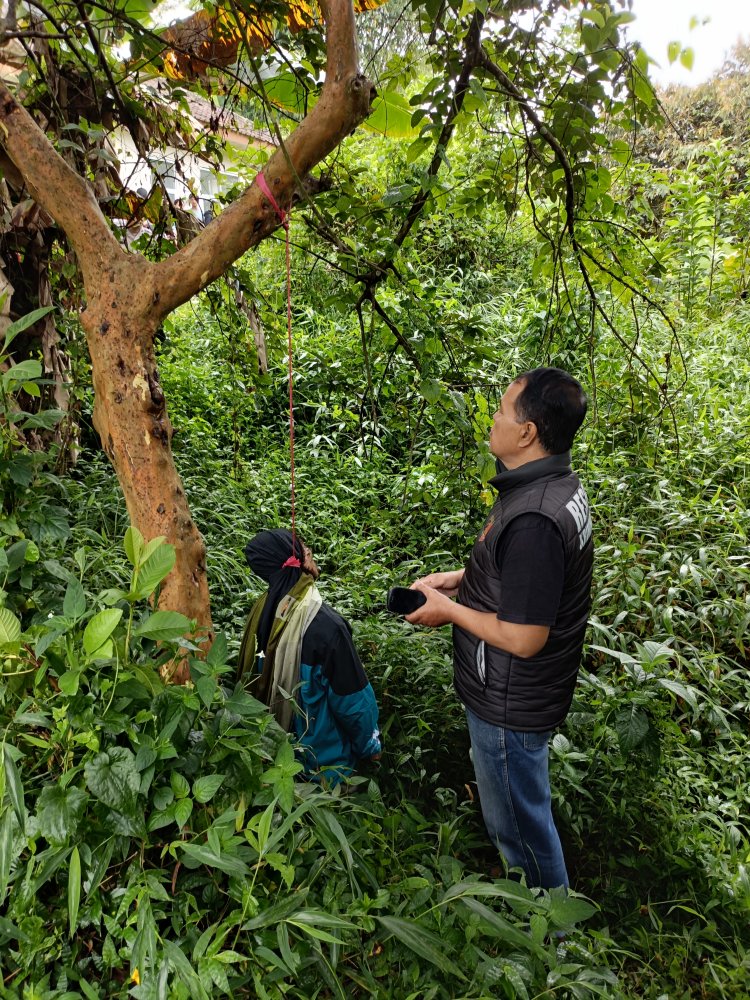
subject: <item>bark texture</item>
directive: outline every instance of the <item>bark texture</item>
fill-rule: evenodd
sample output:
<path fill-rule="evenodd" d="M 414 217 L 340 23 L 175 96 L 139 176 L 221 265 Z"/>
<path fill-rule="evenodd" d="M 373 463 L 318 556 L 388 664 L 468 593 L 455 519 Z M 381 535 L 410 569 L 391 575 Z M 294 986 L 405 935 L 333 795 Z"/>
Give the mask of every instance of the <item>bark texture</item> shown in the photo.
<path fill-rule="evenodd" d="M 163 534 L 176 548 L 177 562 L 161 591 L 160 607 L 181 611 L 210 632 L 211 620 L 204 543 L 192 518 L 171 451 L 171 427 L 155 361 L 153 337 L 166 315 L 224 272 L 231 263 L 277 228 L 280 220 L 255 183 L 241 197 L 173 256 L 157 265 L 122 249 L 110 230 L 90 186 L 56 152 L 47 138 L 6 87 L 0 82 L 0 141 L 36 201 L 54 217 L 69 239 L 81 268 L 87 305 L 81 316 L 91 357 L 95 395 L 94 424 L 121 484 L 131 521 L 147 539 Z M 327 28 L 327 75 L 321 98 L 311 112 L 264 167 L 265 178 L 278 203 L 286 207 L 306 174 L 367 116 L 375 89 L 358 71 L 354 13 L 350 0 L 328 0 L 324 5 Z"/>

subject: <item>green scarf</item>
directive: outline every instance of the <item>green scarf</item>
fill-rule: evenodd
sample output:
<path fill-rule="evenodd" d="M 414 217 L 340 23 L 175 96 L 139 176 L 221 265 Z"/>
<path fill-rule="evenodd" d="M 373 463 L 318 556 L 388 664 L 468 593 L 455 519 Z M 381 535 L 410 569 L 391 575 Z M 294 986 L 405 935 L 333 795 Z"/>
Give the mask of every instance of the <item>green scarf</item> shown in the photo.
<path fill-rule="evenodd" d="M 315 586 L 312 576 L 303 572 L 299 579 L 280 601 L 276 609 L 266 650 L 262 651 L 264 655 L 261 672 L 258 673 L 257 633 L 262 613 L 268 594 L 264 593 L 255 604 L 251 610 L 246 623 L 238 659 L 238 677 L 251 685 L 253 695 L 271 707 L 277 699 L 277 694 L 274 690 L 275 661 L 280 642 L 291 617 L 289 612 L 299 605 L 308 594 L 309 589 Z M 292 688 L 299 683 L 299 663 L 296 663 L 296 674 Z"/>

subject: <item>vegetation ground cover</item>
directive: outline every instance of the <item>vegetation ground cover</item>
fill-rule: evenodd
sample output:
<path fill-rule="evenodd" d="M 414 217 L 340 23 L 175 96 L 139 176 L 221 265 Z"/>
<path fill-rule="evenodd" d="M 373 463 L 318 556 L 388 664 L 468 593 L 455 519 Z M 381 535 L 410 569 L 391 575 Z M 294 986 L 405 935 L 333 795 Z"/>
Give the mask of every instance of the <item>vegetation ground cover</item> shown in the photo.
<path fill-rule="evenodd" d="M 324 597 L 349 618 L 380 703 L 386 753 L 343 793 L 302 783 L 292 749 L 259 704 L 234 684 L 234 660 L 246 611 L 261 584 L 248 576 L 241 550 L 251 533 L 289 520 L 282 243 L 274 241 L 164 323 L 158 365 L 175 429 L 174 450 L 194 517 L 206 537 L 217 639 L 205 660 L 190 640 L 187 617 L 149 604 L 174 563 L 173 550 L 129 527 L 124 502 L 91 426 L 92 392 L 81 361 L 72 388 L 80 403 L 82 457 L 67 473 L 28 440 L 55 425 L 61 414 L 34 407 L 46 385 L 37 358 L 2 370 L 0 603 L 0 995 L 15 998 L 259 996 L 311 998 L 746 997 L 750 978 L 750 738 L 748 472 L 750 308 L 747 304 L 747 53 L 736 66 L 694 96 L 672 95 L 670 109 L 690 143 L 659 126 L 640 133 L 630 161 L 612 160 L 591 189 L 597 206 L 611 200 L 616 254 L 660 307 L 638 312 L 626 273 L 592 269 L 596 287 L 587 289 L 562 248 L 556 258 L 537 231 L 555 215 L 552 197 L 509 209 L 481 171 L 507 154 L 473 120 L 452 148 L 449 176 L 415 236 L 404 241 L 377 293 L 385 320 L 345 274 L 353 260 L 390 246 L 391 208 L 414 196 L 423 177 L 411 144 L 355 139 L 337 164 L 339 185 L 316 201 L 321 217 L 298 212 L 293 223 L 296 402 L 301 530 L 319 558 Z M 592 496 L 597 544 L 594 602 L 581 678 L 572 712 L 552 744 L 554 802 L 577 895 L 535 893 L 505 877 L 486 841 L 472 780 L 465 721 L 452 689 L 449 633 L 413 629 L 383 611 L 387 587 L 463 561 L 489 501 L 487 434 L 496 398 L 510 376 L 541 362 L 563 365 L 586 379 L 594 405 L 573 459 Z M 256 301 L 269 346 L 270 371 L 261 375 L 235 292 L 239 284 Z M 164 684 L 179 649 L 191 656 L 191 685 Z M 407 86 L 427 86 L 407 59 L 393 71 Z M 320 217 L 350 242 L 331 244 Z"/>

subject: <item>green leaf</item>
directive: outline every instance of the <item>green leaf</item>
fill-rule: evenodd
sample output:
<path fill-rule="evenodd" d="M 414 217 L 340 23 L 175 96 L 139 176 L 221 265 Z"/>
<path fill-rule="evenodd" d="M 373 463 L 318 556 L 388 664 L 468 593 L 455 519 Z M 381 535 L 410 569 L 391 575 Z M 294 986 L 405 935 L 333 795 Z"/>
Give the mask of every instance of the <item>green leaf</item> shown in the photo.
<path fill-rule="evenodd" d="M 137 585 L 137 594 L 141 596 L 150 596 L 156 588 L 174 567 L 176 556 L 174 547 L 167 543 L 160 543 L 150 557 L 144 561 L 138 572 Z"/>
<path fill-rule="evenodd" d="M 117 626 L 122 616 L 122 610 L 118 608 L 101 610 L 88 623 L 83 635 L 83 648 L 90 657 L 100 648 L 109 637 Z"/>
<path fill-rule="evenodd" d="M 42 365 L 37 359 L 27 359 L 20 362 L 3 373 L 2 378 L 3 383 L 6 389 L 14 385 L 19 385 L 28 380 L 40 378 L 42 374 Z"/>
<path fill-rule="evenodd" d="M 125 533 L 123 543 L 126 556 L 130 562 L 134 567 L 138 566 L 144 546 L 144 539 L 141 533 L 137 527 L 130 525 Z"/>
<path fill-rule="evenodd" d="M 0 648 L 11 645 L 15 645 L 19 643 L 22 629 L 20 621 L 11 611 L 6 608 L 0 608 Z"/>
<path fill-rule="evenodd" d="M 13 848 L 13 814 L 9 809 L 0 814 L 0 906 L 4 902 L 12 864 L 16 857 Z"/>
<path fill-rule="evenodd" d="M 195 687 L 198 694 L 205 707 L 209 707 L 212 703 L 218 688 L 216 680 L 210 676 L 204 676 L 196 678 Z"/>
<path fill-rule="evenodd" d="M 182 848 L 188 858 L 203 865 L 223 871 L 227 874 L 234 876 L 243 877 L 249 875 L 250 869 L 241 859 L 231 854 L 217 854 L 207 846 L 191 843 L 178 842 L 178 846 Z"/>
<path fill-rule="evenodd" d="M 52 845 L 62 845 L 75 835 L 80 820 L 85 810 L 88 796 L 82 789 L 74 786 L 64 788 L 59 784 L 44 786 L 38 799 L 36 814 L 40 832 Z"/>
<path fill-rule="evenodd" d="M 77 670 L 67 670 L 58 677 L 58 686 L 62 694 L 68 697 L 74 697 L 78 690 L 80 682 L 81 671 Z"/>
<path fill-rule="evenodd" d="M 631 752 L 640 746 L 646 738 L 650 727 L 650 719 L 648 713 L 640 705 L 632 704 L 618 710 L 615 716 L 615 728 L 620 748 L 623 753 Z"/>
<path fill-rule="evenodd" d="M 220 632 L 216 636 L 206 657 L 207 664 L 214 667 L 222 666 L 226 664 L 228 657 L 228 645 L 226 637 L 224 633 Z"/>
<path fill-rule="evenodd" d="M 3 351 L 7 351 L 10 344 L 17 335 L 27 329 L 54 309 L 51 305 L 34 310 L 10 324 L 6 329 L 4 343 Z"/>
<path fill-rule="evenodd" d="M 427 378 L 420 383 L 419 390 L 422 396 L 430 403 L 434 403 L 446 395 L 444 386 L 441 382 Z"/>
<path fill-rule="evenodd" d="M 2 751 L 4 762 L 6 791 L 21 828 L 24 833 L 26 826 L 26 811 L 23 787 L 19 773 L 5 744 L 3 742 Z"/>
<path fill-rule="evenodd" d="M 196 801 L 203 804 L 209 802 L 221 786 L 225 779 L 225 775 L 221 774 L 212 774 L 198 778 L 193 784 L 192 794 Z"/>
<path fill-rule="evenodd" d="M 388 932 L 413 951 L 448 974 L 465 981 L 466 977 L 460 969 L 446 956 L 446 942 L 436 934 L 413 921 L 393 916 L 378 916 L 377 919 Z"/>
<path fill-rule="evenodd" d="M 691 71 L 693 70 L 695 54 L 693 48 L 683 48 L 680 54 L 680 61 L 683 67 Z"/>
<path fill-rule="evenodd" d="M 84 590 L 82 584 L 76 579 L 69 581 L 63 604 L 63 615 L 67 618 L 76 620 L 81 618 L 85 614 L 86 608 L 86 600 Z"/>
<path fill-rule="evenodd" d="M 680 54 L 681 50 L 681 43 L 678 41 L 671 41 L 668 45 L 667 50 L 669 63 L 672 64 L 676 61 Z"/>
<path fill-rule="evenodd" d="M 187 988 L 189 997 L 199 1000 L 209 1000 L 209 996 L 201 983 L 199 978 L 179 946 L 166 938 L 163 945 L 164 952 L 172 966 Z"/>
<path fill-rule="evenodd" d="M 506 919 L 484 904 L 473 898 L 459 898 L 460 904 L 479 916 L 496 937 L 524 950 L 533 952 L 541 958 L 544 954 L 544 950 L 535 944 L 529 935 L 515 926 Z"/>
<path fill-rule="evenodd" d="M 69 866 L 68 893 L 69 937 L 74 937 L 77 927 L 77 919 L 80 901 L 81 887 L 81 865 L 78 847 L 74 846 L 71 854 Z"/>
<path fill-rule="evenodd" d="M 190 793 L 190 786 L 187 780 L 183 775 L 176 771 L 172 771 L 170 775 L 170 783 L 172 791 L 177 798 L 184 798 Z"/>
<path fill-rule="evenodd" d="M 432 141 L 426 137 L 419 137 L 411 143 L 407 151 L 406 158 L 407 163 L 411 163 L 418 159 L 426 150 L 432 146 Z"/>
<path fill-rule="evenodd" d="M 174 813 L 175 821 L 181 829 L 186 825 L 193 811 L 193 800 L 189 798 L 182 798 L 174 805 Z"/>
<path fill-rule="evenodd" d="M 66 415 L 64 411 L 57 409 L 46 409 L 29 416 L 22 422 L 21 427 L 24 429 L 39 429 L 50 430 L 54 428 Z"/>
<path fill-rule="evenodd" d="M 277 74 L 274 78 L 264 81 L 264 87 L 266 95 L 271 103 L 297 114 L 301 115 L 314 106 L 317 101 L 318 95 L 308 89 L 297 75 L 289 69 Z"/>
<path fill-rule="evenodd" d="M 564 889 L 554 889 L 550 891 L 549 920 L 559 928 L 568 927 L 588 919 L 597 911 L 597 907 L 587 900 L 578 896 L 572 895 Z"/>
<path fill-rule="evenodd" d="M 507 879 L 499 879 L 491 883 L 463 881 L 455 884 L 448 889 L 443 897 L 443 902 L 463 896 L 500 898 L 507 902 L 520 912 L 525 913 L 532 909 L 536 908 L 536 901 L 533 893 L 523 885 Z"/>
<path fill-rule="evenodd" d="M 309 890 L 305 888 L 260 911 L 257 916 L 252 918 L 242 925 L 242 931 L 253 931 L 271 925 L 276 925 L 283 921 L 286 917 L 297 909 Z"/>
<path fill-rule="evenodd" d="M 191 630 L 192 622 L 183 614 L 173 611 L 156 611 L 137 627 L 133 630 L 133 634 L 160 641 L 170 641 L 179 639 Z"/>
<path fill-rule="evenodd" d="M 92 794 L 105 805 L 127 815 L 134 814 L 136 799 L 140 786 L 140 776 L 133 753 L 126 748 L 112 747 L 107 751 L 99 754 L 86 764 L 84 770 L 87 785 Z"/>
<path fill-rule="evenodd" d="M 419 134 L 419 130 L 412 125 L 413 109 L 406 98 L 394 91 L 387 90 L 379 93 L 373 102 L 371 113 L 363 124 L 363 128 L 393 138 L 414 138 Z"/>

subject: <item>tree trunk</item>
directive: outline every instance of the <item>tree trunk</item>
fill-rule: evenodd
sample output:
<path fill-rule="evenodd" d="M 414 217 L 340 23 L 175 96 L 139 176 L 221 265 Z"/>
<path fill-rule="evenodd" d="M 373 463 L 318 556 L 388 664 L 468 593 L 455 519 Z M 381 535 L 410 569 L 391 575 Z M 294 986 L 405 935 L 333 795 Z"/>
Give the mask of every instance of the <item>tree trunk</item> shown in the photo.
<path fill-rule="evenodd" d="M 279 226 L 279 219 L 256 183 L 176 254 L 156 265 L 121 248 L 109 228 L 90 187 L 56 152 L 45 135 L 0 81 L 0 140 L 36 201 L 54 217 L 73 245 L 82 274 L 87 303 L 82 318 L 91 358 L 95 396 L 94 424 L 123 490 L 130 519 L 147 539 L 163 534 L 176 549 L 177 563 L 161 589 L 159 607 L 181 611 L 211 633 L 211 618 L 203 541 L 193 521 L 171 451 L 171 428 L 154 358 L 154 335 L 166 315 L 220 275 L 246 250 L 256 245 Z M 329 0 L 323 3 L 327 29 L 327 78 L 318 104 L 266 164 L 263 174 L 278 203 L 286 208 L 308 172 L 367 116 L 375 89 L 358 71 L 352 0 Z"/>
<path fill-rule="evenodd" d="M 147 540 L 162 535 L 176 548 L 176 564 L 160 591 L 160 607 L 178 610 L 210 631 L 211 622 L 204 542 L 191 516 L 182 483 L 175 466 L 171 449 L 172 427 L 168 417 L 154 354 L 154 336 L 160 319 L 152 290 L 150 265 L 141 258 L 123 256 L 105 269 L 93 289 L 86 287 L 87 306 L 81 317 L 91 358 L 95 399 L 93 421 L 103 446 L 114 467 L 125 498 L 129 517 Z"/>

